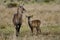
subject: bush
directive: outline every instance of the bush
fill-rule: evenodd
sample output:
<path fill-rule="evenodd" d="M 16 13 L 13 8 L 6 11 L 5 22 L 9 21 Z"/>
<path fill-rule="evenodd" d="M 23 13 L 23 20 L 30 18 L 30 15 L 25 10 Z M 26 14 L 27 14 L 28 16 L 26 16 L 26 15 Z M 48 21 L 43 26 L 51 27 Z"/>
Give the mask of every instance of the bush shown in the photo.
<path fill-rule="evenodd" d="M 8 2 L 7 7 L 12 8 L 13 7 L 17 7 L 18 4 L 13 2 L 10 3 L 9 4 Z"/>
<path fill-rule="evenodd" d="M 51 1 L 55 1 L 53 0 L 44 0 L 44 2 L 49 3 Z"/>
<path fill-rule="evenodd" d="M 5 25 L 0 25 L 0 29 L 5 29 L 6 28 Z"/>

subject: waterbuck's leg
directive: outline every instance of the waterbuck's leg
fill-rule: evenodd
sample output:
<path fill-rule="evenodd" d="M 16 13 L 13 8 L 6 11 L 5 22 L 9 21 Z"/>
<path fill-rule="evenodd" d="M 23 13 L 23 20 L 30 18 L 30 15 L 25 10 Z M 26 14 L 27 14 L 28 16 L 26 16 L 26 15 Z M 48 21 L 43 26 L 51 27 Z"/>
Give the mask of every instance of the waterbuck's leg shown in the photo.
<path fill-rule="evenodd" d="M 16 25 L 16 36 L 18 36 L 21 25 Z"/>
<path fill-rule="evenodd" d="M 18 27 L 20 26 L 16 25 L 16 36 L 18 36 Z"/>
<path fill-rule="evenodd" d="M 19 33 L 21 26 L 21 24 L 19 24 L 18 31 Z"/>
<path fill-rule="evenodd" d="M 41 33 L 41 31 L 40 27 L 36 27 L 37 33 L 37 35 Z"/>

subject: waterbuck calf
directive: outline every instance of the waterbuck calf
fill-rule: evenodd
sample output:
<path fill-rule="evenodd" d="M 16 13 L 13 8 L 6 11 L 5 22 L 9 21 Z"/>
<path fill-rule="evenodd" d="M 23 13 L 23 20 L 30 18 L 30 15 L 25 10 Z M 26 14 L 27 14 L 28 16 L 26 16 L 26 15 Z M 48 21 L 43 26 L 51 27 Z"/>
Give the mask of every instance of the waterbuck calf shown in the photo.
<path fill-rule="evenodd" d="M 24 7 L 20 5 L 19 7 L 18 5 L 17 12 L 18 13 L 14 14 L 13 19 L 13 23 L 16 27 L 15 26 L 16 30 L 16 36 L 18 36 L 20 28 L 22 24 L 22 20 L 23 12 L 26 11 Z"/>
<path fill-rule="evenodd" d="M 26 16 L 28 19 L 28 23 L 30 28 L 32 32 L 32 36 L 33 34 L 33 29 L 36 28 L 37 34 L 41 33 L 41 31 L 40 27 L 41 21 L 39 20 L 32 20 L 31 22 L 30 18 L 34 16 L 33 15 L 31 16 Z"/>

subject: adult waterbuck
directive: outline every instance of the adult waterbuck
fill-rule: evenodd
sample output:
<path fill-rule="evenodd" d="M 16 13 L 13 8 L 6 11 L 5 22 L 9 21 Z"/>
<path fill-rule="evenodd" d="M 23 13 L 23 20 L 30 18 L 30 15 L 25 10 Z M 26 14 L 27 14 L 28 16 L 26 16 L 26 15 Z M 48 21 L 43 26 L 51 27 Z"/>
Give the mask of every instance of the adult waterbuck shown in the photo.
<path fill-rule="evenodd" d="M 15 26 L 16 30 L 16 36 L 18 36 L 20 28 L 21 28 L 22 22 L 22 18 L 24 11 L 26 11 L 24 7 L 21 5 L 19 7 L 18 5 L 17 12 L 18 13 L 14 14 L 13 19 L 13 23 L 16 27 Z"/>
<path fill-rule="evenodd" d="M 28 19 L 28 23 L 30 28 L 32 32 L 32 36 L 33 34 L 33 29 L 36 28 L 37 34 L 41 33 L 41 31 L 40 27 L 41 21 L 39 20 L 32 20 L 31 22 L 30 18 L 34 16 L 33 15 L 31 16 L 26 16 Z"/>

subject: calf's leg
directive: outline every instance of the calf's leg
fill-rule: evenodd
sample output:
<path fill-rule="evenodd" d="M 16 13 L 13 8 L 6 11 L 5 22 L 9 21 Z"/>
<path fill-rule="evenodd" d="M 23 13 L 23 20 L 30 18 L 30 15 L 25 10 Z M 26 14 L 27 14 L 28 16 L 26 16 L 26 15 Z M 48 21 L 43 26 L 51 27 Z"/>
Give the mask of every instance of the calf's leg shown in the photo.
<path fill-rule="evenodd" d="M 33 27 L 30 27 L 32 34 L 33 36 Z"/>
<path fill-rule="evenodd" d="M 36 27 L 37 33 L 37 35 L 41 33 L 41 31 L 40 27 Z"/>

